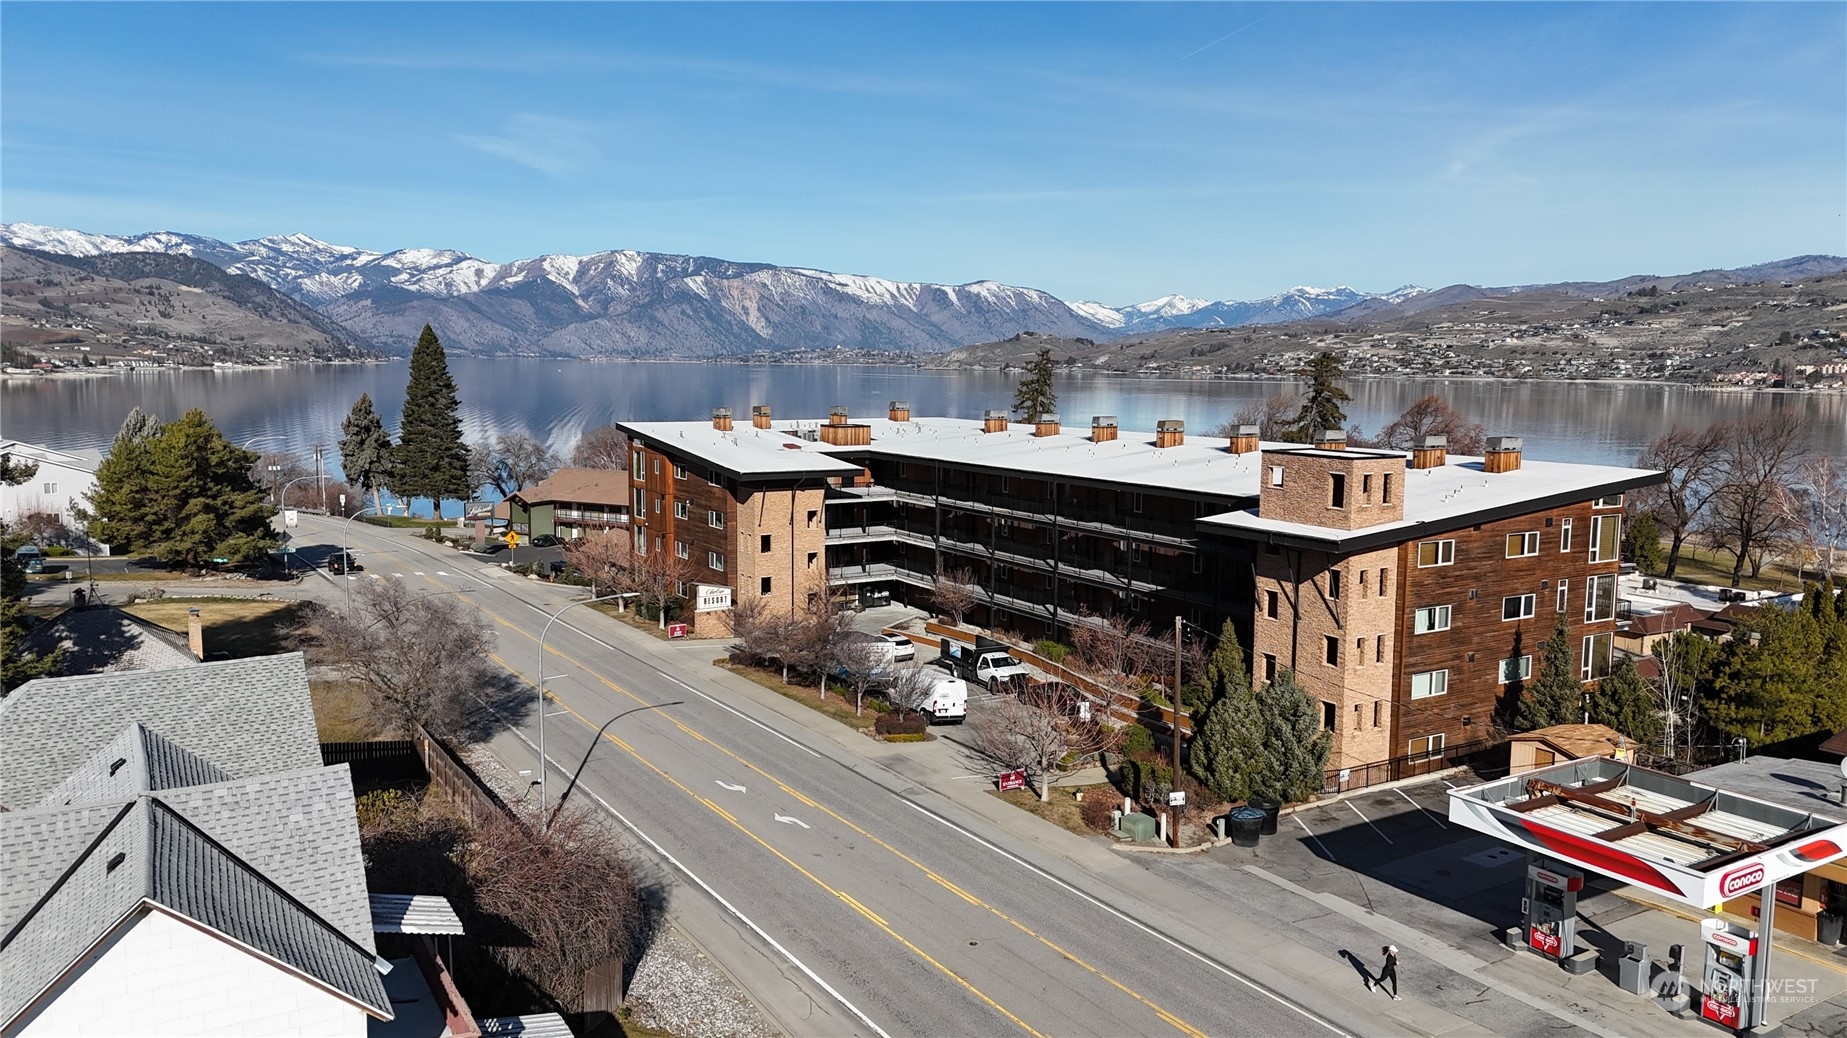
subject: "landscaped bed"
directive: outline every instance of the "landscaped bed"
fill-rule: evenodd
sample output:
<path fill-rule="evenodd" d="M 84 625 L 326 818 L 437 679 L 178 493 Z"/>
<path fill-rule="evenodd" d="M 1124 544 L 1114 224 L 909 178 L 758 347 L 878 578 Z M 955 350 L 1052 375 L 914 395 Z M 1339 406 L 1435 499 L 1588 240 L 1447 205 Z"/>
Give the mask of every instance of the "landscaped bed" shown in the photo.
<path fill-rule="evenodd" d="M 714 665 L 733 672 L 781 695 L 857 730 L 870 732 L 876 723 L 879 712 L 869 704 L 862 714 L 855 715 L 852 704 L 836 693 L 830 692 L 825 700 L 820 698 L 813 685 L 799 686 L 784 682 L 776 671 L 736 664 L 721 659 L 714 661 Z"/>

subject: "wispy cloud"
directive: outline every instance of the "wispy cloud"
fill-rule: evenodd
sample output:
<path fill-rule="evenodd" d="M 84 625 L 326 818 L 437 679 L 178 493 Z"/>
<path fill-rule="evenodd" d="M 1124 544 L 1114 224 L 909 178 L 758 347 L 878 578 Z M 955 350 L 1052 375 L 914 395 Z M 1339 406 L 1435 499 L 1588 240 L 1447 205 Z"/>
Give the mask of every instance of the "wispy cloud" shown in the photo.
<path fill-rule="evenodd" d="M 582 170 L 595 162 L 599 154 L 593 139 L 597 129 L 593 124 L 559 117 L 522 113 L 507 120 L 498 134 L 455 134 L 455 140 L 493 155 L 555 177 L 563 177 Z"/>

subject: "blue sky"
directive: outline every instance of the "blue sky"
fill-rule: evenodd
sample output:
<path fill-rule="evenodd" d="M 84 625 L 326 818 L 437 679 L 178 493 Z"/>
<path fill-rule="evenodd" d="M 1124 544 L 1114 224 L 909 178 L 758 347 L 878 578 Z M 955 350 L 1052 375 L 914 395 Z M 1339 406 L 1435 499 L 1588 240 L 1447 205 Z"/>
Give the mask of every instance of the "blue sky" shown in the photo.
<path fill-rule="evenodd" d="M 293 231 L 363 248 L 446 247 L 494 260 L 622 248 L 701 254 L 947 283 L 988 278 L 1121 305 L 1169 293 L 1247 299 L 1299 285 L 1514 284 L 1732 266 L 1812 252 L 1847 252 L 1847 4 L 780 5 L 6 4 L 0 44 L 0 218 L 117 234 L 167 228 L 232 240 Z"/>

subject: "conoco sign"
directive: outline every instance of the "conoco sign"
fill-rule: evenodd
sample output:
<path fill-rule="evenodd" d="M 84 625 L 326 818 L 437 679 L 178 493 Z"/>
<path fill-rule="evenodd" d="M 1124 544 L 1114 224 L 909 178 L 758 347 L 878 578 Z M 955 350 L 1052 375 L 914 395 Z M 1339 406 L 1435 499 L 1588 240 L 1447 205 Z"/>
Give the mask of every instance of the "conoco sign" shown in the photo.
<path fill-rule="evenodd" d="M 1762 863 L 1758 862 L 1724 874 L 1720 881 L 1720 895 L 1722 900 L 1728 900 L 1764 885 L 1767 871 Z"/>

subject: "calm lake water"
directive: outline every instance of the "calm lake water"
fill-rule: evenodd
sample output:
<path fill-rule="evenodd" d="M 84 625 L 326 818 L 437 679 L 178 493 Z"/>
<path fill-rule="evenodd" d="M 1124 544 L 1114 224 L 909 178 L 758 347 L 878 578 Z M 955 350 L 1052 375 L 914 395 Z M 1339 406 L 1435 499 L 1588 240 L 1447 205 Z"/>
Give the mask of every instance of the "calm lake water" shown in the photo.
<path fill-rule="evenodd" d="M 908 399 L 915 414 L 978 417 L 984 409 L 1009 407 L 1018 375 L 994 371 L 940 371 L 891 366 L 763 366 L 646 362 L 591 362 L 450 358 L 460 393 L 465 436 L 471 440 L 516 430 L 528 431 L 566 455 L 582 432 L 614 420 L 692 420 L 706 418 L 714 406 L 728 406 L 744 422 L 753 404 L 770 404 L 779 418 L 824 417 L 831 406 L 844 405 L 855 415 L 882 414 L 890 399 Z M 398 421 L 408 364 L 399 362 L 253 370 L 173 370 L 90 378 L 7 380 L 0 388 L 0 436 L 68 448 L 106 446 L 129 410 L 138 405 L 167 419 L 201 406 L 235 442 L 269 435 L 259 449 L 307 452 L 314 443 L 337 443 L 340 423 L 359 394 L 370 393 L 389 428 Z M 1716 391 L 1664 385 L 1444 380 L 1352 381 L 1349 420 L 1375 431 L 1424 393 L 1438 392 L 1493 434 L 1522 435 L 1531 458 L 1630 465 L 1645 444 L 1676 423 L 1694 426 L 1768 409 L 1808 422 L 1812 448 L 1847 458 L 1847 396 Z M 1115 414 L 1124 429 L 1151 430 L 1160 419 L 1183 418 L 1190 433 L 1210 431 L 1247 402 L 1288 387 L 1287 383 L 1157 380 L 1076 375 L 1058 379 L 1059 409 L 1067 428 L 1087 428 L 1092 414 Z"/>

